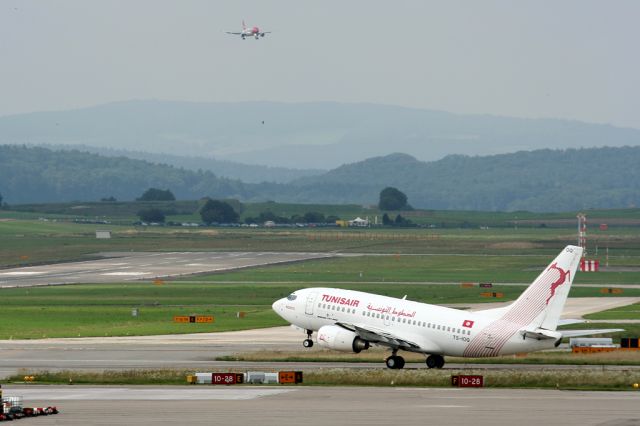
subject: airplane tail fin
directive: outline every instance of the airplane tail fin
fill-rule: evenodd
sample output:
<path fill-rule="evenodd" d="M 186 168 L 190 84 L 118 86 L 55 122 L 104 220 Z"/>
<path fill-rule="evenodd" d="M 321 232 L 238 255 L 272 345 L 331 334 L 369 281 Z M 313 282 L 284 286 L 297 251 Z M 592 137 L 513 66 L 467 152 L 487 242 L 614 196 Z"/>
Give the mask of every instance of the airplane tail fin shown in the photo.
<path fill-rule="evenodd" d="M 569 245 L 565 248 L 533 282 L 514 303 L 505 308 L 502 319 L 508 321 L 547 330 L 556 330 L 566 300 L 583 252 L 581 247 Z"/>
<path fill-rule="evenodd" d="M 245 22 L 246 21 L 242 20 L 242 29 L 245 30 L 246 28 Z"/>

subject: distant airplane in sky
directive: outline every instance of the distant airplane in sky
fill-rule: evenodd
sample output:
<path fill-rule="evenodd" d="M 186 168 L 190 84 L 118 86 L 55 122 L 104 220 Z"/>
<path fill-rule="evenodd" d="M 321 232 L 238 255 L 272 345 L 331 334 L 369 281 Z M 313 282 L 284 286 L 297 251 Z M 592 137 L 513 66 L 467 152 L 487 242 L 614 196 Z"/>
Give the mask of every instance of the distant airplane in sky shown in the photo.
<path fill-rule="evenodd" d="M 260 31 L 259 27 L 255 26 L 251 27 L 246 27 L 244 20 L 243 19 L 242 24 L 243 31 L 239 32 L 225 32 L 228 34 L 236 35 L 240 35 L 243 40 L 247 37 L 255 37 L 255 39 L 259 39 L 259 37 L 264 37 L 266 33 L 270 33 L 270 31 L 264 32 L 266 31 Z"/>
<path fill-rule="evenodd" d="M 583 322 L 579 320 L 559 320 L 584 249 L 577 246 L 567 246 L 520 296 L 517 300 L 505 307 L 471 312 L 357 291 L 329 288 L 310 288 L 298 290 L 273 304 L 274 311 L 283 318 L 306 332 L 307 338 L 303 343 L 306 348 L 313 346 L 312 333 L 317 330 L 317 341 L 320 346 L 335 350 L 359 353 L 374 344 L 389 347 L 392 352 L 386 360 L 386 366 L 391 369 L 402 369 L 406 361 L 396 353 L 400 350 L 425 354 L 428 368 L 443 368 L 445 361 L 443 356 L 472 357 L 490 357 L 536 351 L 557 347 L 563 338 L 622 331 L 618 329 L 557 330 L 557 325 Z"/>

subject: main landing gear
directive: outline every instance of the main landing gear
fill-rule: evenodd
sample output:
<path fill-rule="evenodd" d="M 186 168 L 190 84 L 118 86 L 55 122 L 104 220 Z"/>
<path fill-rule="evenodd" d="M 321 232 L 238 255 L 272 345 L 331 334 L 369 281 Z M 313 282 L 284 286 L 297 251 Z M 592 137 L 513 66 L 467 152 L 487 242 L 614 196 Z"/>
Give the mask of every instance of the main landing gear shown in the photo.
<path fill-rule="evenodd" d="M 307 334 L 307 340 L 306 338 L 303 342 L 303 346 L 306 348 L 310 348 L 313 347 L 313 340 L 311 339 L 313 331 L 311 330 L 306 330 Z"/>
<path fill-rule="evenodd" d="M 398 349 L 394 349 L 392 352 L 392 355 L 385 359 L 386 366 L 390 369 L 401 369 L 405 366 L 405 361 L 403 357 L 398 355 L 397 354 Z"/>
<path fill-rule="evenodd" d="M 440 355 L 435 355 L 435 354 L 427 357 L 426 362 L 427 367 L 431 369 L 432 368 L 436 368 L 440 369 L 444 366 L 445 362 L 444 357 Z"/>

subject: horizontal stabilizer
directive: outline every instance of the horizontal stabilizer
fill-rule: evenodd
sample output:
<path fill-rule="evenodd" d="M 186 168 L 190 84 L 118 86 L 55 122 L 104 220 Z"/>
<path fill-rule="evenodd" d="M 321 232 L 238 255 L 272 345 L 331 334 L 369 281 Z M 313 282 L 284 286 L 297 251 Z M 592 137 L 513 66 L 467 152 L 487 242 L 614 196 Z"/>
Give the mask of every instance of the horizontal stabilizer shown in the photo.
<path fill-rule="evenodd" d="M 591 329 L 589 330 L 558 330 L 562 335 L 562 337 L 573 337 L 586 336 L 598 334 L 605 334 L 619 332 L 624 331 L 624 329 Z"/>
<path fill-rule="evenodd" d="M 560 332 L 556 331 L 547 330 L 539 328 L 535 329 L 525 329 L 527 328 L 519 330 L 523 338 L 534 338 L 540 340 L 550 339 L 555 340 L 562 338 L 562 334 Z"/>

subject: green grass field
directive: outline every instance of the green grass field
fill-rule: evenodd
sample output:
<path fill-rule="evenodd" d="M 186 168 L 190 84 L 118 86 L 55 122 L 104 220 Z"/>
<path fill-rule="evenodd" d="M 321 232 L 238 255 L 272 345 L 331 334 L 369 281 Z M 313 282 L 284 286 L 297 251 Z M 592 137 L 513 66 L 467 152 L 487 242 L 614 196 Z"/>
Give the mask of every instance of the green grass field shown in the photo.
<path fill-rule="evenodd" d="M 621 319 L 632 320 L 640 320 L 640 303 L 635 303 L 637 304 L 633 304 L 612 309 L 596 313 L 590 314 L 585 316 L 586 319 L 603 320 Z"/>
<path fill-rule="evenodd" d="M 430 256 L 406 255 L 364 256 L 314 260 L 305 262 L 251 269 L 233 272 L 199 276 L 197 281 L 269 282 L 332 283 L 403 282 L 451 282 L 531 283 L 557 254 L 547 256 L 538 255 L 526 256 L 488 256 L 480 255 L 458 256 Z M 578 284 L 597 284 L 601 283 L 605 286 L 640 283 L 640 258 L 621 258 L 616 262 L 624 263 L 628 266 L 638 266 L 638 272 L 616 272 L 578 273 L 574 282 Z M 184 280 L 196 280 L 192 277 Z"/>
<path fill-rule="evenodd" d="M 143 251 L 147 250 L 194 251 L 334 251 L 364 253 L 421 254 L 536 255 L 547 257 L 554 256 L 564 245 L 574 243 L 576 239 L 574 229 L 524 228 L 468 229 L 345 229 L 281 228 L 269 229 L 154 227 L 94 224 L 81 224 L 57 221 L 27 220 L 2 217 L 11 214 L 0 211 L 0 267 L 17 266 L 38 263 L 77 260 L 101 251 Z M 610 266 L 640 266 L 640 233 L 637 228 L 612 228 L 611 232 L 590 234 L 590 246 L 594 256 L 596 245 L 600 248 L 598 256 L 604 265 L 604 247 L 610 247 Z M 114 238 L 108 240 L 97 240 L 94 233 L 98 229 L 110 229 Z"/>
<path fill-rule="evenodd" d="M 138 317 L 132 317 L 131 307 L 113 306 L 74 306 L 43 307 L 17 306 L 3 307 L 1 316 L 0 339 L 32 339 L 62 337 L 123 336 L 193 333 L 251 329 L 283 325 L 283 321 L 274 315 L 270 307 L 253 307 L 229 305 L 223 306 L 154 307 L 150 306 L 138 307 Z M 181 323 L 173 323 L 173 316 L 198 315 L 214 316 L 215 322 L 211 324 Z M 245 318 L 237 318 L 236 313 L 240 311 L 246 312 Z"/>

